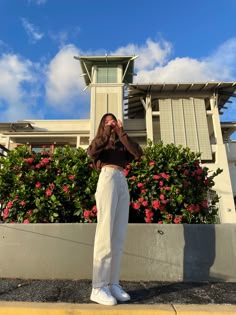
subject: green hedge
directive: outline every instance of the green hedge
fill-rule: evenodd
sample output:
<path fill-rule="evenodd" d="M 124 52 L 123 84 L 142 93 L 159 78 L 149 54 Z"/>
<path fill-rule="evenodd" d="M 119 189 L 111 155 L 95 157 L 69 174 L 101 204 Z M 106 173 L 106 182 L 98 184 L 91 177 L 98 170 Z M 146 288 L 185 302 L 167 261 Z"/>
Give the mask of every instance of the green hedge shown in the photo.
<path fill-rule="evenodd" d="M 0 174 L 1 221 L 8 223 L 37 223 L 58 222 L 62 223 L 85 222 L 96 222 L 96 209 L 94 196 L 99 173 L 95 171 L 91 160 L 87 155 L 85 150 L 81 148 L 75 150 L 67 146 L 56 149 L 54 153 L 50 155 L 45 151 L 38 153 L 30 152 L 27 146 L 20 146 L 10 152 L 7 157 L 0 158 L 1 167 Z M 131 201 L 129 223 L 215 223 L 217 219 L 217 209 L 218 195 L 209 204 L 206 197 L 210 188 L 214 186 L 214 179 L 222 170 L 218 170 L 211 174 L 207 168 L 200 165 L 200 154 L 192 153 L 189 148 L 177 147 L 172 144 L 165 146 L 161 143 L 154 145 L 150 143 L 144 148 L 144 154 L 140 160 L 127 165 L 124 171 L 128 182 Z"/>

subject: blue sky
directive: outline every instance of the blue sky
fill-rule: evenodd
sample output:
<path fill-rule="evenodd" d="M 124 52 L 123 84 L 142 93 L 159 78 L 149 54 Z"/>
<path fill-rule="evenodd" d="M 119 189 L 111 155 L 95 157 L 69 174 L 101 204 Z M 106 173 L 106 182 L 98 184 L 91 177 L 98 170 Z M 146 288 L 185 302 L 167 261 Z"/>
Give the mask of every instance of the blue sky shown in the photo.
<path fill-rule="evenodd" d="M 82 1 L 78 0 L 0 0 L 0 122 L 13 122 L 18 120 L 43 119 L 76 119 L 89 118 L 89 90 L 83 91 L 85 86 L 83 78 L 79 76 L 81 72 L 79 63 L 72 56 L 87 55 L 140 55 L 135 61 L 135 83 L 141 83 L 229 81 L 236 81 L 236 0 L 168 0 L 164 1 L 154 0 L 145 1 L 139 0 L 134 1 L 124 0 L 115 1 L 99 0 Z M 221 117 L 222 121 L 236 121 L 236 98 Z"/>

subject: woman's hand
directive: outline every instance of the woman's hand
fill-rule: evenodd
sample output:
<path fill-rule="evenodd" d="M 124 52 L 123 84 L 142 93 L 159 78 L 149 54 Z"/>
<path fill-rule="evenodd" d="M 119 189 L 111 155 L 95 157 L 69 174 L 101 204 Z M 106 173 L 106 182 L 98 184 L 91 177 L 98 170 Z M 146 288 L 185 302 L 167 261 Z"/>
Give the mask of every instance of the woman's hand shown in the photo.
<path fill-rule="evenodd" d="M 115 132 L 119 135 L 123 130 L 123 125 L 121 121 L 119 120 L 117 120 L 117 123 L 115 127 L 114 128 Z"/>

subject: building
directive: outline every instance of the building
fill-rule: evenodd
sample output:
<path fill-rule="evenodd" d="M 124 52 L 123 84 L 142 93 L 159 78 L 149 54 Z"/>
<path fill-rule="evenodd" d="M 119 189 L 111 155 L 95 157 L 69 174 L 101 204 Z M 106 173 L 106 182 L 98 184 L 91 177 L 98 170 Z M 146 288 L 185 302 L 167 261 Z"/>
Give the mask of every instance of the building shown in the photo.
<path fill-rule="evenodd" d="M 225 171 L 215 178 L 215 190 L 220 197 L 220 223 L 236 223 L 234 196 L 236 196 L 236 141 L 231 140 L 231 136 L 236 130 L 236 122 L 220 122 L 220 115 L 232 97 L 236 96 L 236 82 L 177 83 L 171 84 L 159 83 L 133 84 L 134 68 L 134 61 L 138 56 L 81 56 L 76 58 L 80 63 L 86 86 L 90 88 L 91 93 L 90 104 L 90 120 L 39 120 L 23 121 L 12 123 L 0 123 L 0 144 L 10 149 L 20 144 L 28 144 L 34 151 L 41 150 L 42 146 L 52 150 L 57 146 L 68 144 L 72 147 L 81 147 L 86 148 L 95 134 L 102 115 L 107 112 L 112 112 L 123 121 L 124 127 L 131 136 L 142 145 L 146 144 L 148 139 L 154 142 L 163 141 L 164 144 L 171 143 L 190 147 L 193 152 L 201 152 L 201 163 L 213 171 L 220 167 Z"/>

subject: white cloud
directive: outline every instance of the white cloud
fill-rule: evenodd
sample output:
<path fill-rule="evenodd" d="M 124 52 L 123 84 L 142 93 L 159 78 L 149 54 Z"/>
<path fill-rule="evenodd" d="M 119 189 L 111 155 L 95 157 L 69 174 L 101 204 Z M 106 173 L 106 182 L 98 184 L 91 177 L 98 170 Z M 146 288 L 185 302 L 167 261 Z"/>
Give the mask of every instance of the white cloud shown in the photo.
<path fill-rule="evenodd" d="M 89 101 L 87 93 L 84 93 L 83 90 L 85 86 L 84 79 L 78 76 L 81 72 L 80 65 L 79 61 L 74 59 L 74 56 L 79 56 L 79 50 L 73 45 L 67 45 L 62 48 L 58 53 L 51 61 L 48 67 L 47 75 L 46 90 L 46 95 L 49 106 L 54 108 L 61 112 L 68 113 L 74 113 L 78 116 L 79 112 L 89 111 L 88 107 Z"/>
<path fill-rule="evenodd" d="M 125 47 L 122 47 L 118 49 L 113 53 L 116 55 L 139 55 L 139 56 L 138 60 L 137 58 L 135 64 L 137 71 L 141 71 L 143 70 L 150 71 L 157 66 L 162 66 L 160 65 L 166 64 L 165 63 L 171 52 L 172 46 L 169 42 L 162 40 L 158 42 L 156 42 L 150 39 L 147 39 L 146 43 L 144 45 L 140 46 L 134 45 L 135 44 L 130 44 Z"/>
<path fill-rule="evenodd" d="M 32 4 L 30 3 L 36 3 L 34 4 L 41 6 L 39 5 L 43 5 L 48 1 L 46 0 L 28 0 L 28 3 Z"/>
<path fill-rule="evenodd" d="M 13 121 L 19 119 L 25 119 L 29 117 L 33 117 L 34 105 L 35 98 L 37 95 L 37 82 L 35 82 L 35 77 L 33 68 L 36 67 L 28 60 L 21 60 L 17 55 L 9 54 L 5 54 L 0 57 L 0 105 L 1 114 L 0 121 Z M 29 90 L 26 88 L 29 87 Z"/>
<path fill-rule="evenodd" d="M 216 49 L 216 51 L 204 58 L 199 59 L 188 57 L 177 57 L 173 59 L 169 59 L 172 53 L 172 44 L 163 40 L 155 42 L 149 38 L 144 45 L 140 46 L 132 44 L 117 49 L 113 54 L 128 55 L 140 55 L 135 61 L 135 71 L 138 75 L 134 79 L 135 82 L 142 83 L 148 83 L 167 82 L 165 83 L 184 82 L 221 81 L 228 81 L 235 80 L 236 74 L 236 61 L 235 57 L 236 53 L 236 38 L 232 38 L 224 43 Z"/>
<path fill-rule="evenodd" d="M 85 85 L 84 78 L 79 76 L 81 72 L 79 61 L 74 59 L 74 56 L 83 55 L 103 55 L 105 50 L 82 52 L 79 48 L 73 45 L 64 45 L 48 64 L 45 60 L 39 65 L 35 64 L 29 60 L 26 60 L 14 54 L 9 54 L 0 55 L 0 121 L 14 121 L 20 119 L 44 119 L 50 113 L 55 112 L 55 120 L 58 115 L 72 118 L 89 117 L 90 91 L 83 92 Z M 135 61 L 135 71 L 138 75 L 134 79 L 137 83 L 188 82 L 227 81 L 234 81 L 236 74 L 236 61 L 234 57 L 236 54 L 236 38 L 233 38 L 224 43 L 208 56 L 200 59 L 188 57 L 180 57 L 171 59 L 172 51 L 172 44 L 165 41 L 156 42 L 149 39 L 141 46 L 130 44 L 120 48 L 110 54 L 119 55 L 140 55 Z M 42 85 L 45 89 L 45 97 L 41 95 Z M 235 115 L 232 110 L 231 120 L 236 120 Z"/>
<path fill-rule="evenodd" d="M 27 19 L 23 18 L 21 19 L 22 23 L 22 24 L 27 34 L 32 42 L 34 43 L 40 40 L 44 37 L 44 34 L 37 31 L 35 26 L 33 24 L 29 23 Z"/>

